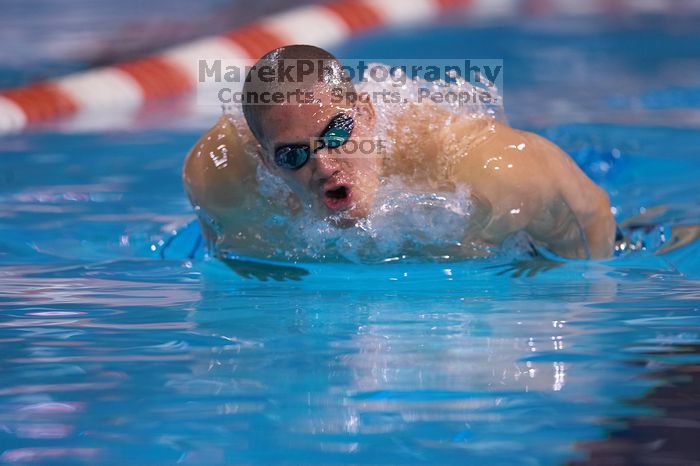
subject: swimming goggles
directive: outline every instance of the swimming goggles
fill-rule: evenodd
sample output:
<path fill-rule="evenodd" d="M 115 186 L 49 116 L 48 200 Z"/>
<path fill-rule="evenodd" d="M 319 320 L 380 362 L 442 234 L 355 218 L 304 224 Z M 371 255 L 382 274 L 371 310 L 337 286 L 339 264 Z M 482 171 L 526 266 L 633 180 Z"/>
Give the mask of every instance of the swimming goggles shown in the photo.
<path fill-rule="evenodd" d="M 340 147 L 348 141 L 352 133 L 354 126 L 354 119 L 348 115 L 341 113 L 333 118 L 321 134 L 319 140 L 315 143 L 313 151 L 314 153 L 320 149 L 327 147 L 333 149 Z M 277 148 L 275 152 L 274 160 L 277 165 L 283 168 L 294 170 L 300 169 L 309 159 L 312 151 L 311 147 L 307 144 L 291 144 Z"/>

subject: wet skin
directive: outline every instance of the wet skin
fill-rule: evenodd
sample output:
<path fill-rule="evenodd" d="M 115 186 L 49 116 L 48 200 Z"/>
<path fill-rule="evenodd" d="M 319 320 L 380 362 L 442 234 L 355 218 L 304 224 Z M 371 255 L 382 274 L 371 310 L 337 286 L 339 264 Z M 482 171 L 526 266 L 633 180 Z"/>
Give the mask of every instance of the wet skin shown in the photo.
<path fill-rule="evenodd" d="M 205 236 L 219 247 L 238 251 L 242 254 L 269 255 L 271 248 L 284 247 L 285 232 L 265 222 L 272 215 L 296 215 L 304 208 L 345 227 L 368 215 L 383 177 L 394 175 L 404 178 L 407 186 L 418 191 L 443 190 L 464 184 L 471 191 L 474 207 L 461 255 L 469 256 L 486 246 L 497 246 L 513 233 L 524 231 L 537 243 L 566 258 L 605 258 L 613 252 L 615 225 L 606 193 L 592 182 L 565 153 L 552 143 L 534 134 L 516 130 L 498 121 L 451 114 L 442 107 L 429 103 L 409 105 L 396 115 L 386 132 L 389 150 L 384 153 L 351 152 L 347 143 L 340 152 L 324 148 L 316 151 L 302 167 L 295 170 L 278 166 L 274 160 L 274 153 L 280 146 L 309 143 L 310 139 L 318 137 L 337 114 L 348 114 L 354 119 L 351 141 L 376 140 L 378 136 L 376 109 L 369 103 L 341 106 L 332 104 L 321 88 L 316 94 L 321 100 L 320 104 L 270 106 L 264 110 L 265 134 L 257 142 L 243 121 L 224 116 L 195 144 L 185 160 L 183 176 L 187 193 L 193 205 L 198 206 Z M 290 196 L 261 204 L 255 173 L 259 160 L 267 170 L 282 178 L 294 193 Z"/>

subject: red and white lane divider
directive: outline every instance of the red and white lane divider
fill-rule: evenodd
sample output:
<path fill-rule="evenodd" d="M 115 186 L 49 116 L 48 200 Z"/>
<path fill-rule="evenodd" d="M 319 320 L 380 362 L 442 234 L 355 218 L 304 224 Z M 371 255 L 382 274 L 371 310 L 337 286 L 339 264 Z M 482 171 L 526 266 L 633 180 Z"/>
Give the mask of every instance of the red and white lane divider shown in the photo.
<path fill-rule="evenodd" d="M 341 0 L 322 5 L 306 6 L 281 13 L 221 35 L 201 39 L 168 49 L 159 54 L 132 61 L 73 74 L 63 77 L 0 92 L 0 134 L 14 132 L 36 123 L 74 114 L 85 110 L 127 108 L 135 108 L 149 101 L 188 94 L 195 89 L 196 65 L 199 59 L 213 58 L 232 59 L 256 59 L 272 49 L 286 44 L 301 43 L 327 47 L 340 43 L 360 32 L 386 25 L 406 24 L 429 21 L 445 10 L 457 7 L 468 7 L 474 0 Z"/>
<path fill-rule="evenodd" d="M 221 35 L 205 38 L 168 49 L 159 54 L 137 60 L 69 75 L 63 77 L 0 92 L 0 134 L 18 131 L 32 124 L 93 109 L 135 108 L 149 101 L 188 94 L 195 89 L 196 65 L 199 59 L 217 58 L 226 59 L 257 59 L 271 49 L 287 44 L 299 43 L 328 47 L 346 40 L 360 32 L 386 25 L 402 25 L 429 21 L 447 9 L 462 8 L 470 18 L 497 18 L 524 15 L 558 14 L 569 15 L 602 14 L 624 12 L 640 13 L 676 12 L 677 7 L 670 6 L 662 0 L 375 0 L 335 0 L 328 4 L 307 6 L 281 13 Z M 699 8 L 687 7 L 696 13 Z"/>

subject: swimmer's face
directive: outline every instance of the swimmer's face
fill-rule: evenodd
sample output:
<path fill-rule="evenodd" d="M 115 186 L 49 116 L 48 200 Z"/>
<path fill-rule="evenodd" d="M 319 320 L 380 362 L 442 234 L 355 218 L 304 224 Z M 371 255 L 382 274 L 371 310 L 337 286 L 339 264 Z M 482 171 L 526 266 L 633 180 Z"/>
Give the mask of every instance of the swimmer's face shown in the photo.
<path fill-rule="evenodd" d="M 262 123 L 265 132 L 260 142 L 263 150 L 263 161 L 272 172 L 283 178 L 302 200 L 323 217 L 330 217 L 345 226 L 353 224 L 355 220 L 365 217 L 370 211 L 378 185 L 382 161 L 382 147 L 374 133 L 375 115 L 371 102 L 334 104 L 330 90 L 318 88 L 314 90 L 315 104 L 286 104 L 267 107 L 263 110 Z"/>

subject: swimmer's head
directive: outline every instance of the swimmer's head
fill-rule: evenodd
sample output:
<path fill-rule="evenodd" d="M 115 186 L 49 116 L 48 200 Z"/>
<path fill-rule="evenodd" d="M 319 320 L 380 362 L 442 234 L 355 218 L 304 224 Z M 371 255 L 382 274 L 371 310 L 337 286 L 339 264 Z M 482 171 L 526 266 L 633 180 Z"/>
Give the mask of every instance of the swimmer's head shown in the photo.
<path fill-rule="evenodd" d="M 369 101 L 359 102 L 354 86 L 339 61 L 325 50 L 307 45 L 292 45 L 273 50 L 261 58 L 249 72 L 243 89 L 244 97 L 243 111 L 249 127 L 262 147 L 262 160 L 266 167 L 285 180 L 301 199 L 322 215 L 339 219 L 342 226 L 368 215 L 378 186 L 382 162 L 380 151 L 382 145 L 376 141 L 374 108 Z"/>

